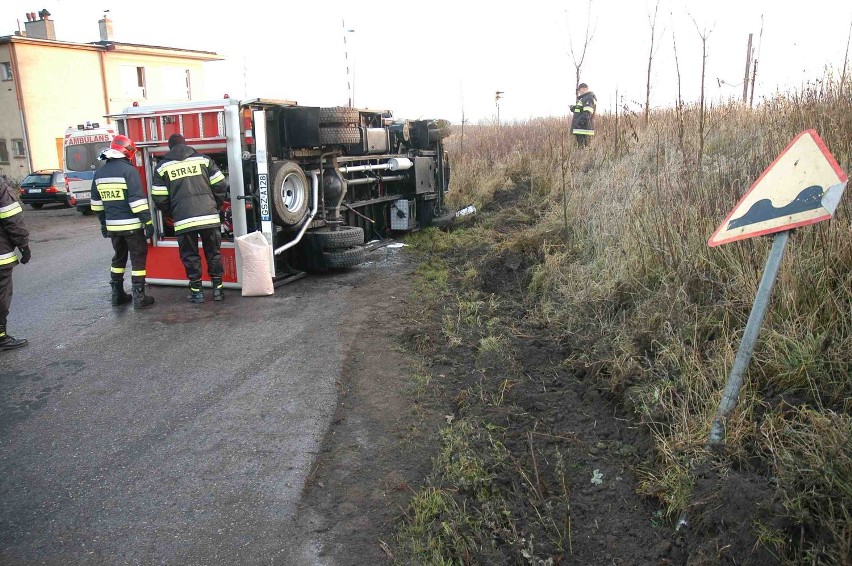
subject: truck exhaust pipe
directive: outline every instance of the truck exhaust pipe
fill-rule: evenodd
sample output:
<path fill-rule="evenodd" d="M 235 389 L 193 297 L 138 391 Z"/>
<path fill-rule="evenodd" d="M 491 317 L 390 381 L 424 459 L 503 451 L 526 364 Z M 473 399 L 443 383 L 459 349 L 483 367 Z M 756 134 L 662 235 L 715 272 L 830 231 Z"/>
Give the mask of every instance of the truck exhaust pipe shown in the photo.
<path fill-rule="evenodd" d="M 320 169 L 307 172 L 311 175 L 312 193 L 312 207 L 297 236 L 289 242 L 279 247 L 274 250 L 274 255 L 278 255 L 283 252 L 293 247 L 298 244 L 317 213 L 319 205 L 319 179 Z"/>
<path fill-rule="evenodd" d="M 386 163 L 371 165 L 373 164 L 350 166 L 339 167 L 341 173 L 360 172 L 385 170 L 398 171 L 404 171 L 410 169 L 413 165 L 412 161 L 407 158 L 391 158 Z"/>

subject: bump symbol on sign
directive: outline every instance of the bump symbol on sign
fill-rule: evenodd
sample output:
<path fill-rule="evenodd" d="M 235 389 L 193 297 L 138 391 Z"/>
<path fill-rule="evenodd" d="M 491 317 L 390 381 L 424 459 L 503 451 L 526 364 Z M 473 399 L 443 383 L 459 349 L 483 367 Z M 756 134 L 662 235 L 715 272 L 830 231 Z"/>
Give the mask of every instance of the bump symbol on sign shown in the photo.
<path fill-rule="evenodd" d="M 800 192 L 791 203 L 777 208 L 769 198 L 759 200 L 742 216 L 731 221 L 728 225 L 729 230 L 736 228 L 767 221 L 787 216 L 791 216 L 815 210 L 822 208 L 823 186 L 813 185 Z"/>

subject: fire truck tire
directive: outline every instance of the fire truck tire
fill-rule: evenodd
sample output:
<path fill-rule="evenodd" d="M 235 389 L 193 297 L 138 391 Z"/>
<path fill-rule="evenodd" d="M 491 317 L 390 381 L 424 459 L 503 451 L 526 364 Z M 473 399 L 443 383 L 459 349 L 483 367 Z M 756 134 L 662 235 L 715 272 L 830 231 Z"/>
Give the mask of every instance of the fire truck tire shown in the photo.
<path fill-rule="evenodd" d="M 360 119 L 359 111 L 355 108 L 343 107 L 324 107 L 319 109 L 319 122 L 320 126 L 340 125 L 341 126 L 357 126 Z"/>
<path fill-rule="evenodd" d="M 321 145 L 349 145 L 361 143 L 361 135 L 360 130 L 356 127 L 319 127 L 319 141 Z"/>
<path fill-rule="evenodd" d="M 307 232 L 306 235 L 313 239 L 317 247 L 326 250 L 333 250 L 349 248 L 356 246 L 360 246 L 364 244 L 364 232 L 363 228 L 354 226 L 339 226 L 336 231 L 329 228 L 321 228 Z"/>
<path fill-rule="evenodd" d="M 309 186 L 305 175 L 299 165 L 291 161 L 280 161 L 273 164 L 270 173 L 270 178 L 273 182 L 270 186 L 270 211 L 274 223 L 286 227 L 292 227 L 301 224 L 307 215 L 309 202 Z"/>
<path fill-rule="evenodd" d="M 359 246 L 345 249 L 328 251 L 323 252 L 323 258 L 325 263 L 328 268 L 343 268 L 354 267 L 364 262 L 366 258 L 366 248 Z"/>

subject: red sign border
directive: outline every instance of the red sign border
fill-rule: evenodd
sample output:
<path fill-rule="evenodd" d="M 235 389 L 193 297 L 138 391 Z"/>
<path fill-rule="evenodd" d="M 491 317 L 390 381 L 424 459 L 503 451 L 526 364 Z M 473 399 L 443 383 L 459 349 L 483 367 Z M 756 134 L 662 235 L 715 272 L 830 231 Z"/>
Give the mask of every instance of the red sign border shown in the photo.
<path fill-rule="evenodd" d="M 722 231 L 738 208 L 769 172 L 778 162 L 798 141 L 803 136 L 810 135 L 821 151 L 829 164 L 837 174 L 841 184 L 849 179 L 814 128 L 799 133 L 764 171 L 732 209 L 721 224 L 714 232 L 708 240 L 708 246 L 713 247 L 732 242 L 759 236 L 793 229 L 802 226 L 817 223 L 831 218 L 831 213 L 819 217 L 781 226 L 770 228 L 756 232 L 751 232 L 719 241 L 713 243 L 713 238 Z"/>

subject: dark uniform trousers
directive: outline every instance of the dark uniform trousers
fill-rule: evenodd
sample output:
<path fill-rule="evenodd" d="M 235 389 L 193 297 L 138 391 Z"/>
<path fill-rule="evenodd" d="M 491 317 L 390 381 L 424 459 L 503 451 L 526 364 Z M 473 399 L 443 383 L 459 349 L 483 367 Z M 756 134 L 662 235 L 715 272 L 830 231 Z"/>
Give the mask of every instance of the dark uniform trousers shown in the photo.
<path fill-rule="evenodd" d="M 10 266 L 6 268 L 0 268 L 0 326 L 5 329 L 13 292 L 13 281 L 12 274 L 13 270 Z"/>
<path fill-rule="evenodd" d="M 200 237 L 208 268 L 208 273 L 211 278 L 222 278 L 223 270 L 220 251 L 221 243 L 221 234 L 219 226 L 196 230 L 189 230 L 185 233 L 181 233 L 177 235 L 181 260 L 185 268 L 187 276 L 190 281 L 200 281 L 202 277 L 202 268 L 198 248 L 198 241 Z"/>
<path fill-rule="evenodd" d="M 144 283 L 148 248 L 144 233 L 140 230 L 126 234 L 114 234 L 110 236 L 115 253 L 112 260 L 111 279 L 119 281 L 123 280 L 128 257 L 130 257 L 132 271 L 131 282 L 136 283 Z"/>

